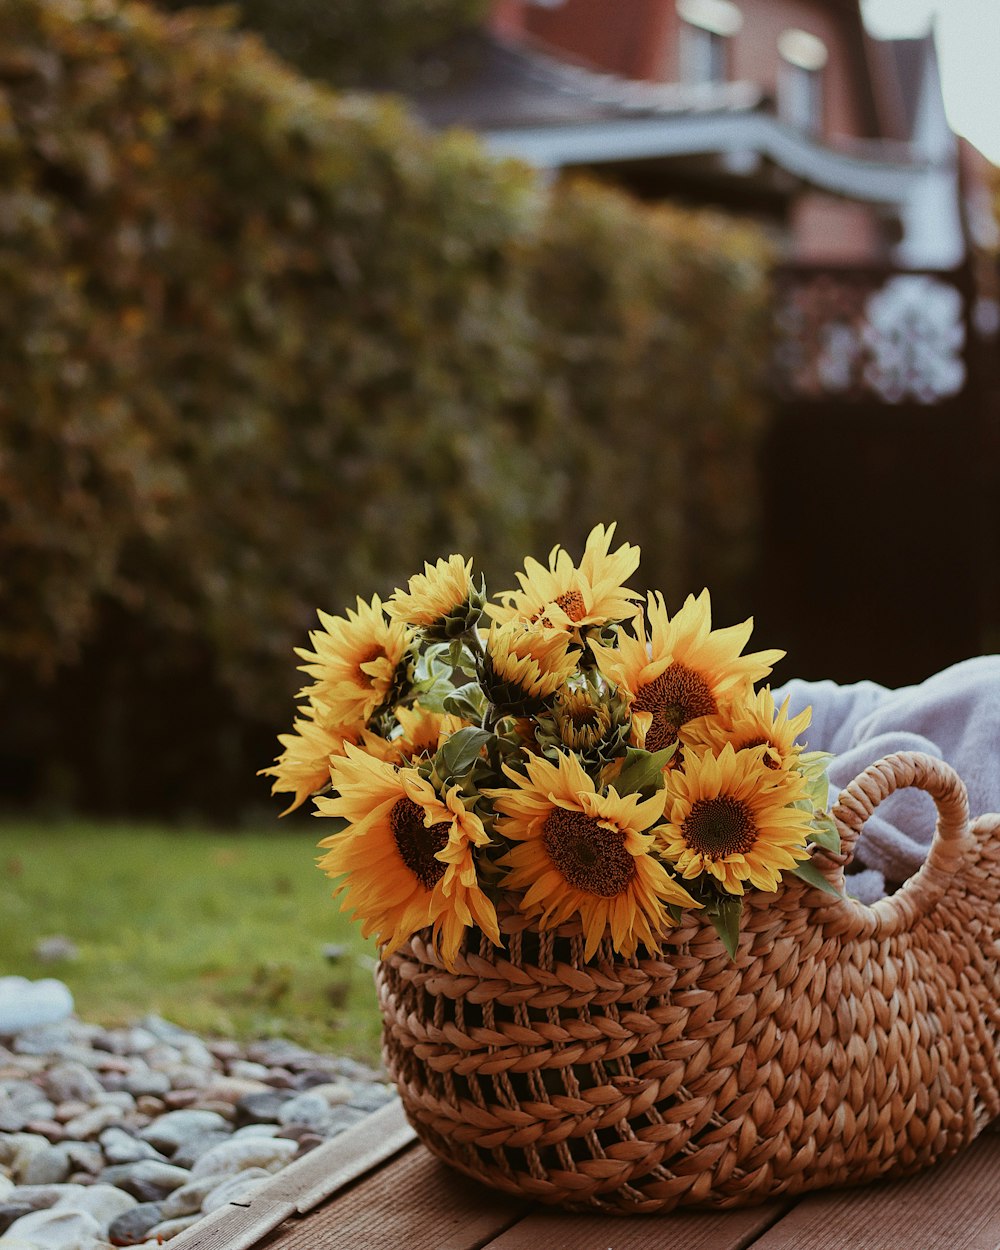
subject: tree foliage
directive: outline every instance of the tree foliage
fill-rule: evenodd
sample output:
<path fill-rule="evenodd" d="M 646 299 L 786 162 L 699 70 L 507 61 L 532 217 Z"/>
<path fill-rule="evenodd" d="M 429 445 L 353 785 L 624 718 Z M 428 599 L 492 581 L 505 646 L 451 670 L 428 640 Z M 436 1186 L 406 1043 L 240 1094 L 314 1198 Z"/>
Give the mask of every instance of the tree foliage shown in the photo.
<path fill-rule="evenodd" d="M 244 28 L 261 34 L 269 46 L 303 72 L 341 87 L 358 85 L 375 80 L 386 84 L 423 54 L 484 19 L 491 5 L 489 0 L 289 0 L 239 0 L 234 7 Z M 161 6 L 172 10 L 214 3 L 218 0 L 160 0 Z"/>
<path fill-rule="evenodd" d="M 578 545 L 594 520 L 620 519 L 622 536 L 644 544 L 644 580 L 675 595 L 708 581 L 723 598 L 737 599 L 752 534 L 753 449 L 761 411 L 755 390 L 765 351 L 765 253 L 755 236 L 710 218 L 642 208 L 619 193 L 581 185 L 544 191 L 524 167 L 490 161 L 472 139 L 423 133 L 396 104 L 372 97 L 339 96 L 305 81 L 216 13 L 160 14 L 139 4 L 99 0 L 6 0 L 0 11 L 0 675 L 31 709 L 38 743 L 51 743 L 57 716 L 39 712 L 23 674 L 72 676 L 80 709 L 118 699 L 119 712 L 106 716 L 127 752 L 131 725 L 188 669 L 255 720 L 280 726 L 287 716 L 289 653 L 313 623 L 316 606 L 338 612 L 357 595 L 391 590 L 430 558 L 457 550 L 475 556 L 499 588 L 529 550 L 541 556 L 555 540 Z M 185 730 L 156 710 L 173 750 Z M 154 736 L 143 725 L 143 767 L 158 755 Z"/>

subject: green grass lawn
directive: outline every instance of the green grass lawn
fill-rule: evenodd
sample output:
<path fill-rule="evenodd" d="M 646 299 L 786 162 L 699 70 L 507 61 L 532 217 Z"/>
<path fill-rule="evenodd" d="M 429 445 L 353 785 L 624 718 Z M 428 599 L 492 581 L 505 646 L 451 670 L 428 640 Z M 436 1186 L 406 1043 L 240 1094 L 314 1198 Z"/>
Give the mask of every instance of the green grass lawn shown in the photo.
<path fill-rule="evenodd" d="M 73 991 L 79 1015 L 92 1022 L 117 1025 L 153 1011 L 197 1032 L 243 1039 L 281 1035 L 313 1048 L 374 1060 L 378 1053 L 379 1022 L 372 975 L 377 953 L 331 899 L 331 883 L 316 868 L 313 830 L 233 833 L 103 825 L 95 823 L 7 823 L 0 824 L 0 974 L 61 978 Z M 44 964 L 33 954 L 37 941 L 56 934 L 73 940 L 80 958 Z M 343 954 L 332 964 L 322 953 L 327 944 L 343 945 Z"/>

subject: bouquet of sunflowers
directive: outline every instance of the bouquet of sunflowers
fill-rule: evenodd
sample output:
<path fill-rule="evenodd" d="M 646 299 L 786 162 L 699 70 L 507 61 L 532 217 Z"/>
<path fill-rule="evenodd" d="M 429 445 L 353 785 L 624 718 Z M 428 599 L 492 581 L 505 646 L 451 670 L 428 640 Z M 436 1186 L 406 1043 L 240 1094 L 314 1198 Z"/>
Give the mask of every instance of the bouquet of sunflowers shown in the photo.
<path fill-rule="evenodd" d="M 785 871 L 821 888 L 834 889 L 809 859 L 812 844 L 839 851 L 837 830 L 827 814 L 826 754 L 805 751 L 798 740 L 810 717 L 776 707 L 769 688 L 754 689 L 783 653 L 774 650 L 743 654 L 753 622 L 713 630 L 707 589 L 669 616 L 661 594 L 640 595 L 625 585 L 639 565 L 639 549 L 627 543 L 612 551 L 614 524 L 593 529 L 578 565 L 557 545 L 545 565 L 529 558 L 513 589 L 488 602 L 485 585 L 462 555 L 436 561 L 383 603 L 377 596 L 338 618 L 319 612 L 321 628 L 310 635 L 312 650 L 298 651 L 310 678 L 292 734 L 278 735 L 283 751 L 269 769 L 273 791 L 292 794 L 291 810 L 314 794 L 317 813 L 332 823 L 319 866 L 338 883 L 335 892 L 388 956 L 419 930 L 430 929 L 442 961 L 451 968 L 470 926 L 502 946 L 498 907 L 523 913 L 540 931 L 574 921 L 581 927 L 588 961 L 606 937 L 615 951 L 631 958 L 640 943 L 652 950 L 688 908 L 702 909 L 734 957 L 745 891 L 776 892 Z"/>

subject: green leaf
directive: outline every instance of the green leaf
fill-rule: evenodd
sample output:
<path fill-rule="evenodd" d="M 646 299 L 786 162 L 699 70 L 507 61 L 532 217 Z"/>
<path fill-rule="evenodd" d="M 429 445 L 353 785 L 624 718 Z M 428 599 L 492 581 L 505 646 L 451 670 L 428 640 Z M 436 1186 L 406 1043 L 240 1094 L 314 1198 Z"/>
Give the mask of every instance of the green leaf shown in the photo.
<path fill-rule="evenodd" d="M 735 959 L 738 947 L 742 909 L 742 898 L 738 896 L 730 896 L 724 898 L 720 897 L 707 912 L 708 917 L 716 930 L 730 958 Z"/>
<path fill-rule="evenodd" d="M 475 658 L 461 639 L 456 639 L 447 645 L 448 653 L 448 661 L 453 669 L 468 676 L 476 676 L 476 667 Z"/>
<path fill-rule="evenodd" d="M 663 788 L 663 770 L 677 749 L 677 742 L 654 754 L 641 749 L 628 748 L 622 770 L 609 784 L 621 795 L 636 793 L 648 789 L 655 791 Z"/>
<path fill-rule="evenodd" d="M 838 898 L 845 897 L 822 873 L 819 869 L 810 859 L 800 864 L 790 871 L 808 884 Z"/>
<path fill-rule="evenodd" d="M 477 683 L 470 682 L 449 693 L 443 700 L 443 710 L 466 719 L 477 721 L 481 720 L 485 707 L 485 700 L 481 689 Z"/>
<path fill-rule="evenodd" d="M 495 736 L 485 730 L 474 727 L 466 727 L 453 734 L 439 749 L 435 757 L 435 771 L 444 779 L 461 777 L 467 774 L 479 759 L 482 748 Z"/>
<path fill-rule="evenodd" d="M 819 846 L 839 854 L 841 849 L 841 845 L 839 831 L 832 817 L 825 815 L 817 815 L 814 819 L 808 835 L 809 840 Z"/>

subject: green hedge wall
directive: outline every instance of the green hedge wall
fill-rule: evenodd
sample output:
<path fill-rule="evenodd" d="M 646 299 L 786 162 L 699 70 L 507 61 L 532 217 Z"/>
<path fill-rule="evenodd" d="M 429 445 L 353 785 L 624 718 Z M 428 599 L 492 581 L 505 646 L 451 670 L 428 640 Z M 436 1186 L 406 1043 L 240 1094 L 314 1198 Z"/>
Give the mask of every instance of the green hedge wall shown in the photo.
<path fill-rule="evenodd" d="M 359 592 L 387 591 L 435 555 L 464 550 L 504 589 L 526 551 L 542 555 L 555 540 L 578 545 L 594 520 L 619 519 L 623 537 L 645 544 L 643 578 L 674 596 L 707 583 L 739 612 L 752 549 L 759 378 L 767 347 L 766 251 L 754 234 L 710 218 L 642 208 L 617 192 L 578 184 L 545 191 L 522 166 L 492 163 L 468 135 L 428 136 L 387 100 L 337 95 L 305 81 L 212 11 L 171 15 L 116 0 L 4 0 L 0 15 L 0 667 L 9 713 L 0 741 L 0 769 L 32 767 L 32 792 L 48 790 L 53 769 L 69 802 L 142 806 L 143 794 L 174 795 L 183 807 L 193 771 L 210 755 L 218 793 L 255 794 L 254 766 L 232 738 L 232 720 L 283 728 L 295 679 L 290 658 L 321 606 L 337 612 Z M 177 745 L 196 731 L 161 704 L 185 674 L 216 697 L 217 721 L 202 708 L 191 760 Z M 155 781 L 157 731 L 170 745 L 170 781 Z M 76 749 L 86 732 L 103 738 L 105 765 Z M 60 700 L 72 688 L 76 713 L 71 731 Z M 113 776 L 132 779 L 128 801 Z M 142 759 L 127 758 L 141 736 Z"/>

